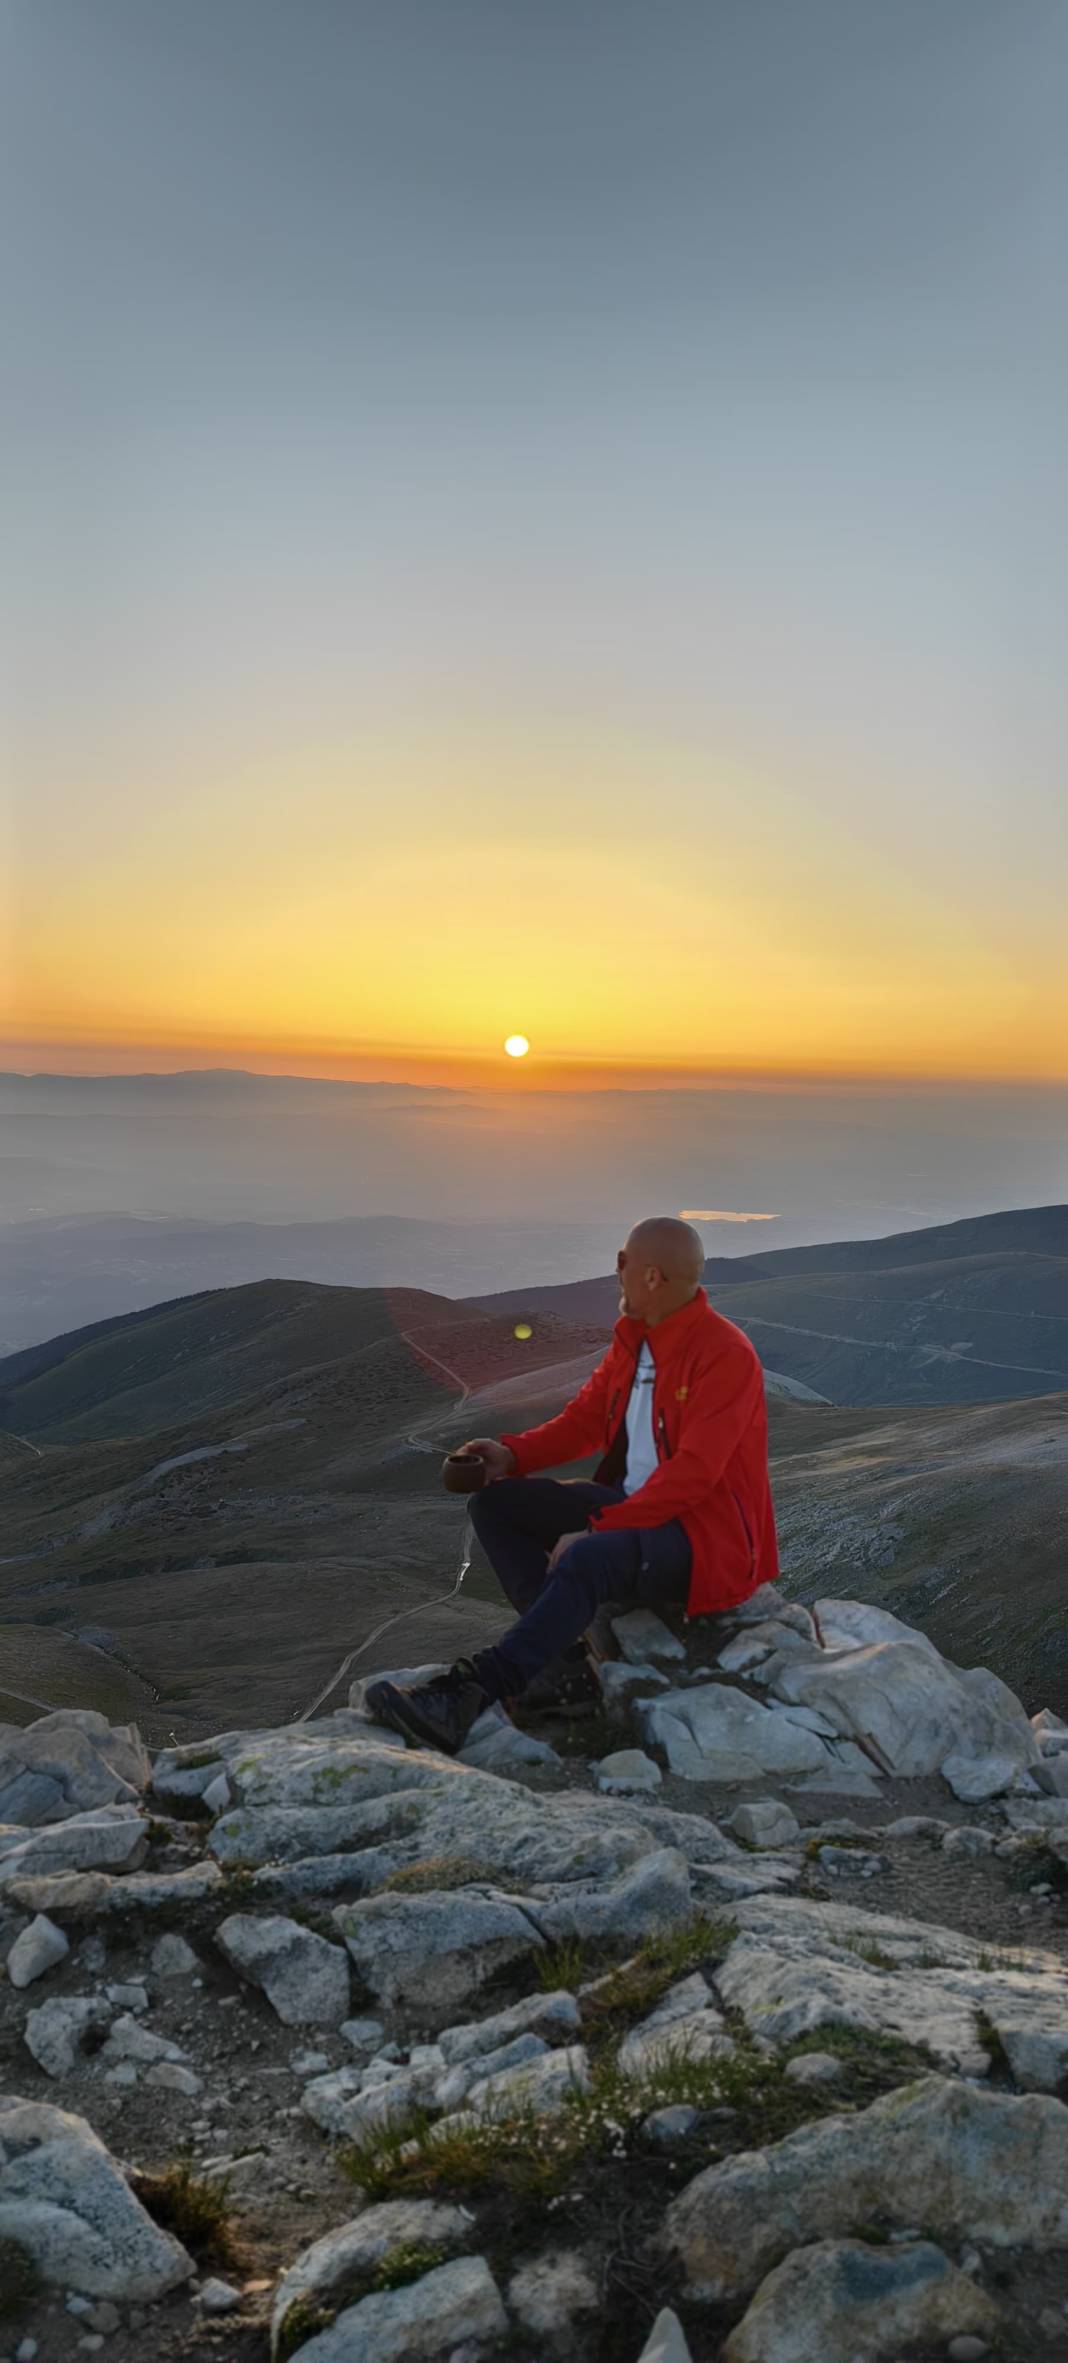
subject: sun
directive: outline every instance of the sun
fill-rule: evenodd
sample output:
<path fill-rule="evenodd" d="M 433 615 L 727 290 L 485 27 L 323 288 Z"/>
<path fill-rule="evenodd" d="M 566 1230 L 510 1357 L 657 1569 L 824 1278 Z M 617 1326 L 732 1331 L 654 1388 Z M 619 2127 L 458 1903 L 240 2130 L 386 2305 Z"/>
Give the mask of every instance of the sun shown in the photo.
<path fill-rule="evenodd" d="M 505 1052 L 511 1057 L 517 1059 L 524 1057 L 529 1052 L 530 1046 L 528 1039 L 519 1033 L 508 1037 L 504 1043 Z"/>

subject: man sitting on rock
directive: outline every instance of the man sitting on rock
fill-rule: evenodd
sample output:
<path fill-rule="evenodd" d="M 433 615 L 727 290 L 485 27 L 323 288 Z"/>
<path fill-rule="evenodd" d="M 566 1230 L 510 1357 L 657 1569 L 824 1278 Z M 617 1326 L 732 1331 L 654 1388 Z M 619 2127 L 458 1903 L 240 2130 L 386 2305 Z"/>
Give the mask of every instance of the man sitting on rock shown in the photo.
<path fill-rule="evenodd" d="M 588 1675 L 581 1638 L 606 1602 L 620 1609 L 684 1605 L 691 1616 L 726 1610 L 777 1575 L 776 1535 L 768 1472 L 766 1409 L 761 1362 L 746 1335 L 712 1309 L 701 1284 L 705 1251 L 696 1230 L 680 1219 L 659 1216 L 637 1224 L 618 1256 L 620 1313 L 608 1351 L 576 1396 L 556 1417 L 523 1433 L 471 1440 L 461 1449 L 486 1463 L 486 1482 L 470 1503 L 475 1531 L 519 1619 L 499 1642 L 432 1679 L 405 1687 L 383 1680 L 369 1687 L 366 1704 L 376 1718 L 427 1746 L 455 1754 L 490 1701 L 522 1700 L 527 1705 L 565 1699 Z M 548 1478 L 537 1473 L 586 1456 L 600 1448 L 603 1454 L 592 1480 Z"/>

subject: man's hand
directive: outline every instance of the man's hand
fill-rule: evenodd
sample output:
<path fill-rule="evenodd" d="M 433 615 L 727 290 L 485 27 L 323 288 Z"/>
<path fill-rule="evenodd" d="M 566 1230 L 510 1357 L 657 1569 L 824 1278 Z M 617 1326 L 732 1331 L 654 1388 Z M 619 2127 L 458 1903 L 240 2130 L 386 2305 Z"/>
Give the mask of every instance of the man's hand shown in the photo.
<path fill-rule="evenodd" d="M 552 1575 L 561 1557 L 571 1545 L 586 1536 L 588 1529 L 562 1535 L 553 1546 L 547 1561 L 547 1575 Z"/>
<path fill-rule="evenodd" d="M 486 1465 L 486 1483 L 506 1477 L 515 1472 L 516 1465 L 513 1451 L 498 1440 L 489 1438 L 480 1438 L 466 1441 L 458 1450 L 457 1457 L 481 1458 Z"/>

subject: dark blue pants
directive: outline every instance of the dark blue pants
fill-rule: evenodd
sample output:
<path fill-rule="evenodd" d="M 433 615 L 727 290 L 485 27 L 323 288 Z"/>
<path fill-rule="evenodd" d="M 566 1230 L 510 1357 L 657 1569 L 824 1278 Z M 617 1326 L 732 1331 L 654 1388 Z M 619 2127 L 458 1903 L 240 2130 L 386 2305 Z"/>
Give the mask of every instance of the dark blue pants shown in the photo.
<path fill-rule="evenodd" d="M 692 1551 L 681 1523 L 674 1521 L 654 1528 L 605 1533 L 581 1531 L 592 1508 L 624 1499 L 621 1489 L 584 1481 L 510 1477 L 492 1482 L 470 1498 L 470 1511 L 476 1534 L 519 1619 L 498 1645 L 478 1653 L 473 1660 L 478 1681 L 492 1700 L 518 1696 L 537 1674 L 571 1647 L 591 1623 L 598 1607 L 609 1602 L 624 1609 L 685 1604 L 689 1586 Z M 578 1535 L 547 1577 L 548 1553 L 561 1535 L 572 1532 Z"/>

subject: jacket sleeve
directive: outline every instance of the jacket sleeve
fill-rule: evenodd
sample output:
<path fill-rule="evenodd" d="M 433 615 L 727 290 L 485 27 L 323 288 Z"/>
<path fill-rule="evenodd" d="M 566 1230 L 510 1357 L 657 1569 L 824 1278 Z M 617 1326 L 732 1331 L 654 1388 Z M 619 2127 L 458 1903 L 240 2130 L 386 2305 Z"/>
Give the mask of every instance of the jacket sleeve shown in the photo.
<path fill-rule="evenodd" d="M 676 1451 L 659 1465 L 646 1482 L 622 1501 L 591 1512 L 588 1522 L 592 1530 L 603 1532 L 658 1526 L 681 1516 L 704 1501 L 719 1482 L 741 1438 L 755 1418 L 764 1416 L 763 1370 L 758 1357 L 730 1351 L 715 1359 L 692 1384 Z"/>
<path fill-rule="evenodd" d="M 611 1348 L 569 1404 L 551 1420 L 520 1434 L 503 1434 L 500 1441 L 512 1449 L 519 1475 L 526 1475 L 584 1457 L 604 1443 L 604 1421 L 610 1383 Z"/>

